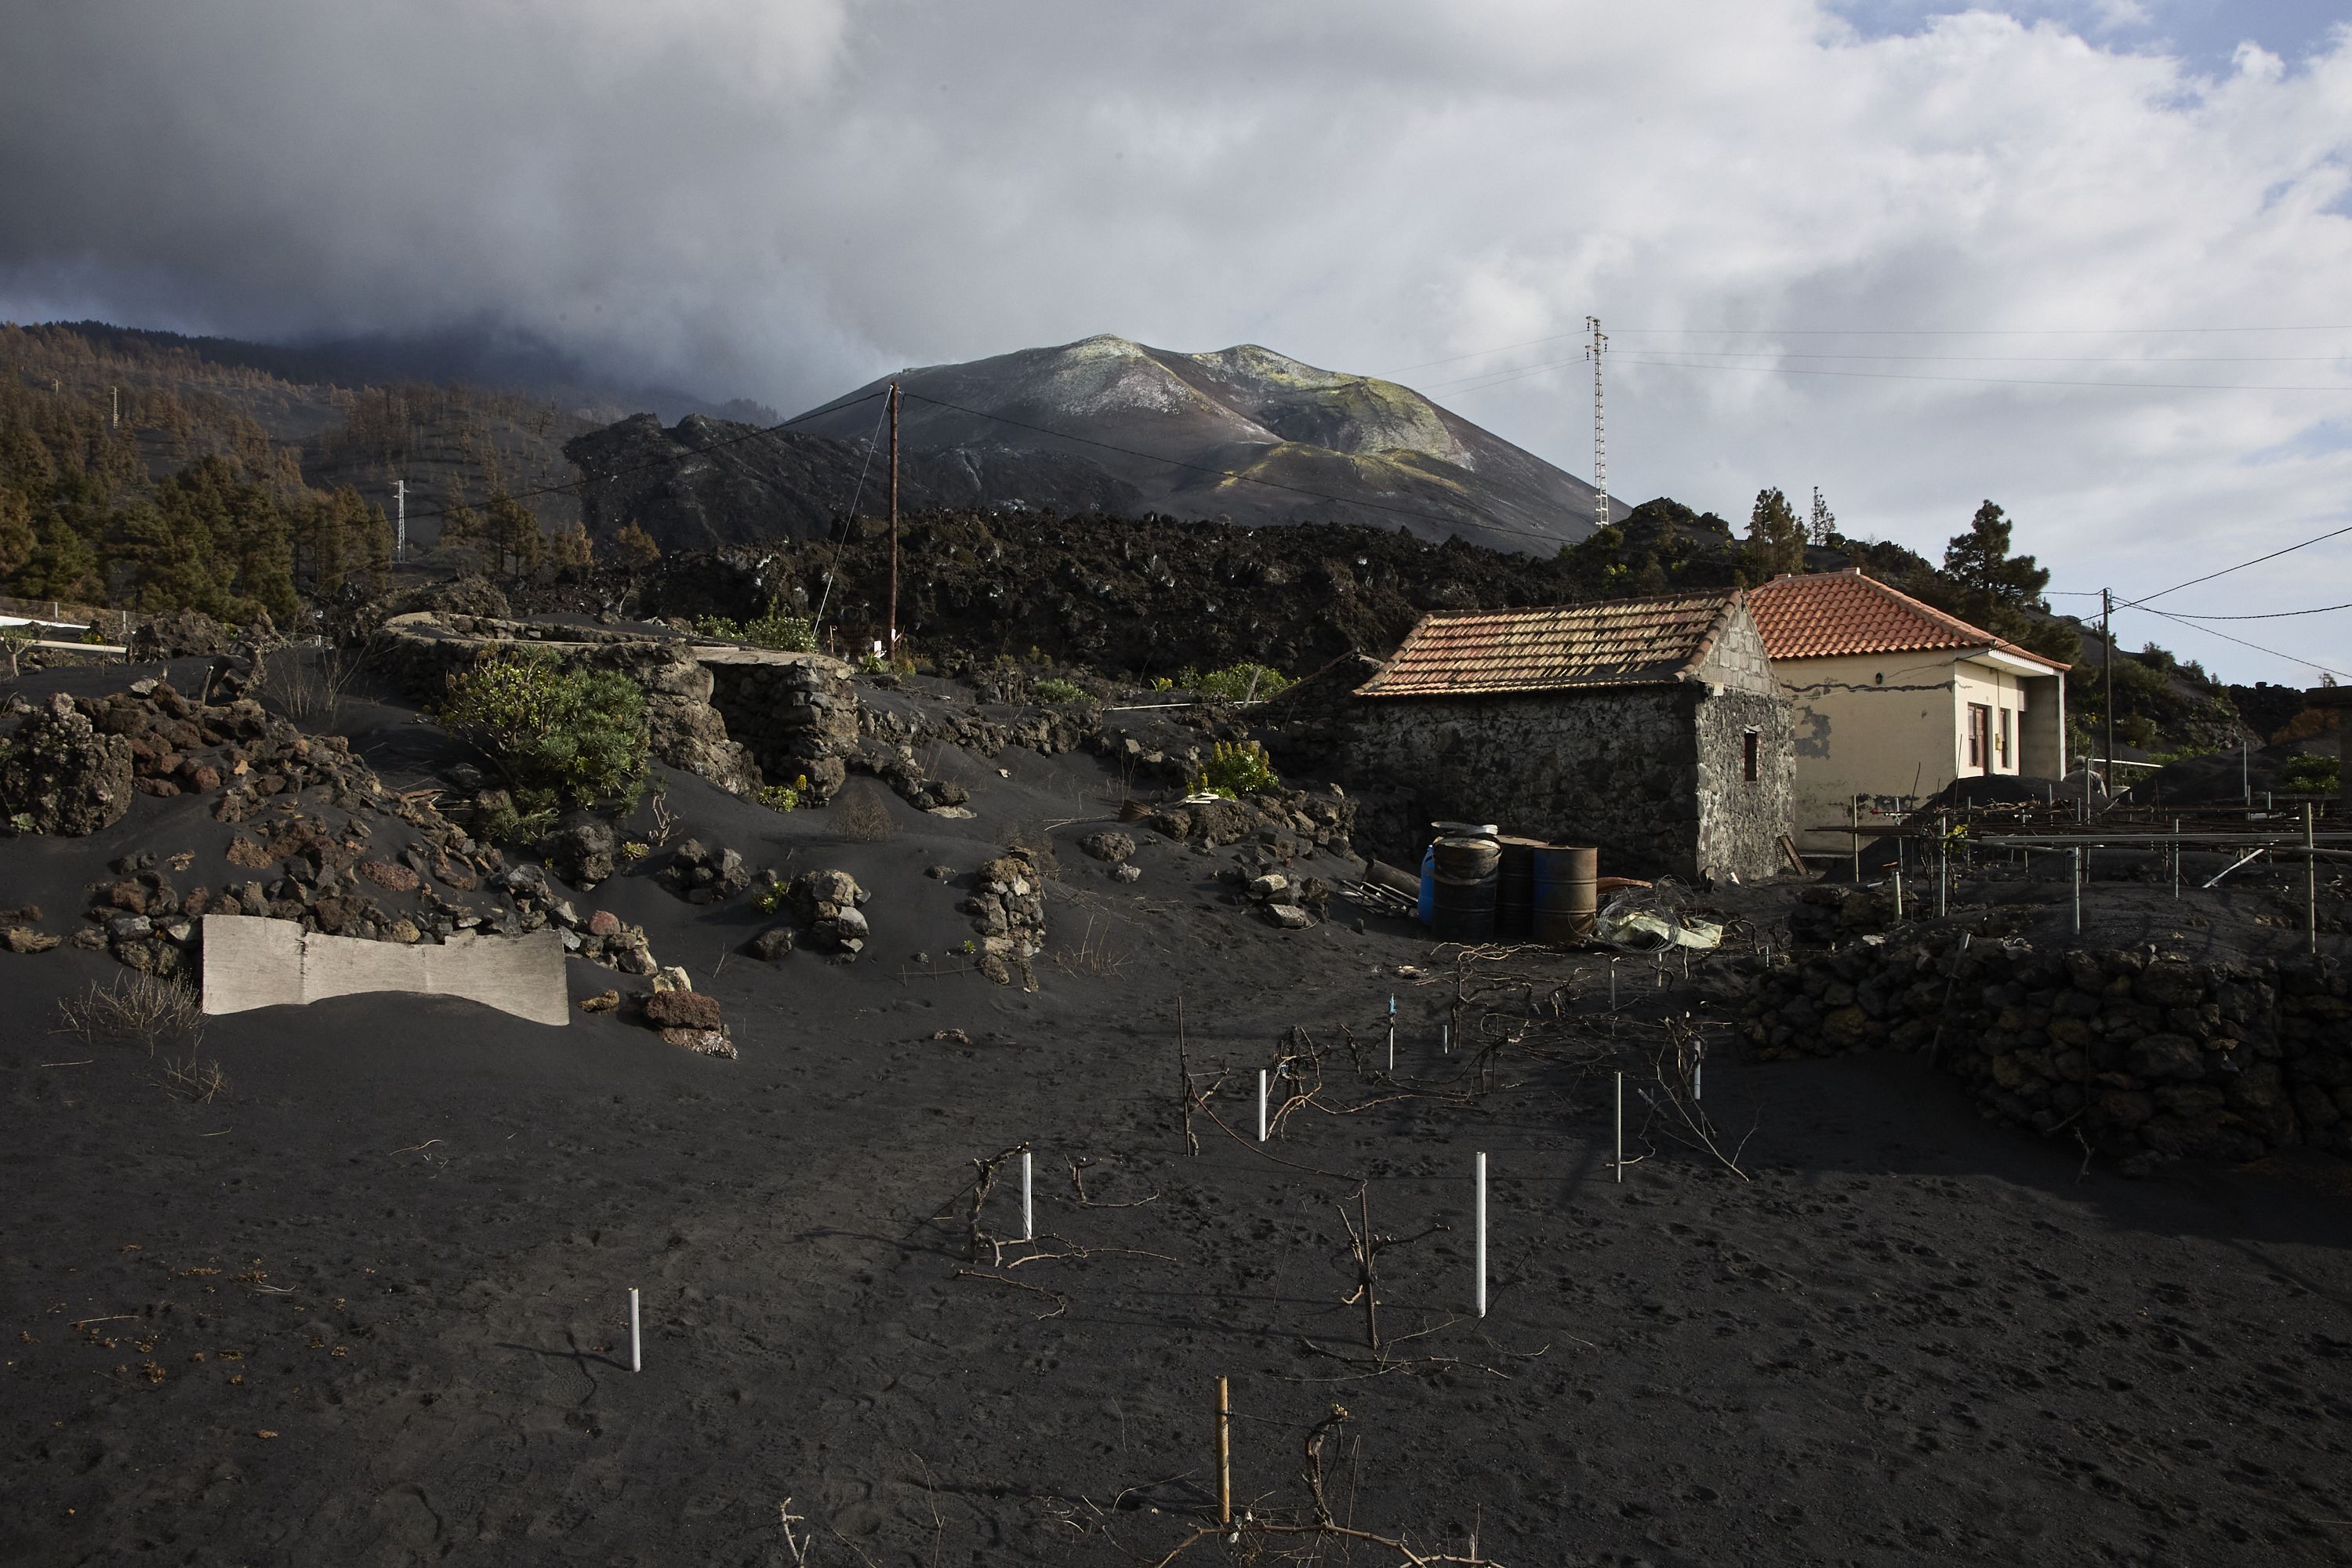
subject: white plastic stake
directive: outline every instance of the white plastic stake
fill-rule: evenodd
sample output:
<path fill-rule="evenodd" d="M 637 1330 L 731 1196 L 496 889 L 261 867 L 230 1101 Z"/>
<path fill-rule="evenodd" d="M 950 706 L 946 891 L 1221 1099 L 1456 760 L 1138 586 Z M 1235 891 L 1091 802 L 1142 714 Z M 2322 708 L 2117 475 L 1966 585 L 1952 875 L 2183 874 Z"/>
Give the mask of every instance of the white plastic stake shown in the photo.
<path fill-rule="evenodd" d="M 1623 1153 L 1623 1074 L 1621 1068 L 1615 1074 L 1615 1136 L 1616 1154 L 1614 1166 L 1616 1182 L 1622 1184 L 1624 1165 Z"/>
<path fill-rule="evenodd" d="M 1476 1301 L 1477 1315 L 1483 1319 L 1487 1311 L 1487 1156 L 1483 1151 L 1476 1153 L 1475 1239 Z"/>
<path fill-rule="evenodd" d="M 2081 932 L 2083 868 L 2083 851 L 2078 848 L 2070 851 L 2070 873 L 2072 880 L 2072 930 L 2076 935 Z"/>
<path fill-rule="evenodd" d="M 2183 819 L 2176 817 L 2174 826 L 2172 892 L 2173 899 L 2177 901 L 2179 898 L 2182 844 L 2180 837 Z"/>
<path fill-rule="evenodd" d="M 1392 1071 L 1395 1066 L 1396 1022 L 1396 1004 L 1394 996 L 1391 994 L 1389 1001 L 1388 1068 Z"/>
<path fill-rule="evenodd" d="M 1267 1141 L 1268 1132 L 1267 1115 L 1268 1077 L 1266 1069 L 1260 1069 L 1258 1076 L 1258 1096 L 1257 1131 L 1258 1141 L 1262 1143 Z"/>
<path fill-rule="evenodd" d="M 634 1373 L 642 1373 L 642 1363 L 640 1294 L 638 1288 L 630 1288 L 629 1295 L 630 1370 Z"/>
<path fill-rule="evenodd" d="M 1034 1241 L 1033 1173 L 1033 1154 L 1024 1148 L 1021 1156 L 1023 1236 L 1024 1242 Z"/>
<path fill-rule="evenodd" d="M 1442 1036 L 1442 1054 L 1450 1054 L 1450 1023 L 1441 1025 Z"/>
<path fill-rule="evenodd" d="M 1692 1077 L 1692 1097 L 1695 1104 L 1702 1099 L 1702 1085 L 1704 1046 L 1700 1045 L 1696 1049 Z"/>

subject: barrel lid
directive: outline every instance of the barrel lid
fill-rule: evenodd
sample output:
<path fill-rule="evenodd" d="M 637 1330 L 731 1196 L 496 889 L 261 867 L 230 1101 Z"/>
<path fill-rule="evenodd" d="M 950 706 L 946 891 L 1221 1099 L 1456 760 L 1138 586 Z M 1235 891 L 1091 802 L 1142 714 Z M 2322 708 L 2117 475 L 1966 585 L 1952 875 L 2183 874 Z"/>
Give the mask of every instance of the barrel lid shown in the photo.
<path fill-rule="evenodd" d="M 1499 836 L 1496 825 L 1489 824 L 1480 825 L 1452 821 L 1432 821 L 1430 826 L 1442 838 L 1450 837 L 1496 838 Z"/>
<path fill-rule="evenodd" d="M 1493 851 L 1500 848 L 1496 840 L 1490 837 L 1456 836 L 1441 837 L 1434 841 L 1433 847 L 1440 847 Z"/>

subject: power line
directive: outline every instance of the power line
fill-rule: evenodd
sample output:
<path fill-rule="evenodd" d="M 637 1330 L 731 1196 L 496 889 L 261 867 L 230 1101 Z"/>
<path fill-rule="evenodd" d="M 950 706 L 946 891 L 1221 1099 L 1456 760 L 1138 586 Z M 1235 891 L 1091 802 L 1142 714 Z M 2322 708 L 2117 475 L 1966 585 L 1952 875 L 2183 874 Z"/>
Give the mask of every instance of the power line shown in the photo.
<path fill-rule="evenodd" d="M 2253 615 L 2237 615 L 2228 616 L 2197 615 L 2182 612 L 2169 612 L 2172 619 L 2197 622 L 2257 620 L 2289 618 L 2352 609 L 2352 602 L 2298 610 Z"/>
<path fill-rule="evenodd" d="M 2153 599 L 2168 595 L 2181 589 L 2224 576 L 2347 533 L 2352 533 L 2352 524 L 2225 568 L 2195 577 L 2165 589 L 2124 603 L 2121 607 L 2134 608 L 2146 606 Z"/>
<path fill-rule="evenodd" d="M 1762 328 L 1757 329 L 1706 328 L 1618 328 L 1617 332 L 1666 336 L 1774 337 L 1786 336 L 1911 337 L 2131 336 L 2340 331 L 2352 331 L 2352 324 L 2230 326 L 2226 327 L 2145 327 L 1980 329 Z M 1403 366 L 1395 374 L 1582 337 L 1582 333 L 1571 331 Z"/>
<path fill-rule="evenodd" d="M 2042 378 L 1938 375 L 1930 374 L 1823 369 L 1780 365 L 1710 364 L 1619 354 L 1622 363 L 1688 370 L 1943 383 L 1958 384 L 2080 387 L 2131 391 L 2183 390 L 2352 393 L 2352 383 L 2329 385 L 2257 384 L 2162 383 Z M 1435 384 L 1430 390 L 1482 391 L 1549 370 L 1582 362 L 1561 361 Z"/>
<path fill-rule="evenodd" d="M 2166 612 L 2137 606 L 2118 605 L 2118 608 L 2140 607 L 2147 613 L 2241 646 L 2294 664 L 2319 670 L 2340 679 L 2352 679 L 2352 672 L 2338 670 L 2313 660 L 2262 646 Z"/>

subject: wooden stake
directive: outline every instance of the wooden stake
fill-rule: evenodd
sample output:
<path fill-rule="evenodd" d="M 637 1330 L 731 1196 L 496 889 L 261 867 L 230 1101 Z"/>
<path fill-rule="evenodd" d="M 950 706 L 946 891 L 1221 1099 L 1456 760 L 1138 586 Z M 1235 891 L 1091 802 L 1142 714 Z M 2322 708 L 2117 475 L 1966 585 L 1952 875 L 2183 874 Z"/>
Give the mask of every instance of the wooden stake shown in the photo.
<path fill-rule="evenodd" d="M 1217 1380 L 1216 1445 L 1218 1477 L 1219 1521 L 1222 1527 L 1232 1523 L 1232 1492 L 1230 1468 L 1230 1428 L 1231 1412 L 1228 1378 L 1221 1375 Z"/>
<path fill-rule="evenodd" d="M 2316 922 L 2315 903 L 2316 883 L 2316 855 L 2307 853 L 2305 858 L 2307 952 L 2316 954 Z M 2315 847 L 2315 816 L 2314 803 L 2306 801 L 2305 805 L 2305 844 L 2307 851 Z"/>

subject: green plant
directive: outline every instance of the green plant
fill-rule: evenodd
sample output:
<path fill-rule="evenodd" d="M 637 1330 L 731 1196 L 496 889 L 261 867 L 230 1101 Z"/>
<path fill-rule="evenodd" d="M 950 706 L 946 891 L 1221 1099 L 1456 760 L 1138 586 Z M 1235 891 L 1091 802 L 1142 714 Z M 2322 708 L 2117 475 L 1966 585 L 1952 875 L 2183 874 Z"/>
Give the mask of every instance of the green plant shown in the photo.
<path fill-rule="evenodd" d="M 452 734 L 472 744 L 507 782 L 512 794 L 516 833 L 568 807 L 613 803 L 633 808 L 647 785 L 649 748 L 644 692 L 623 674 L 571 668 L 545 651 L 516 649 L 490 654 L 452 676 L 438 717 Z"/>
<path fill-rule="evenodd" d="M 1064 679 L 1050 678 L 1034 681 L 1033 689 L 1039 701 L 1053 703 L 1071 703 L 1087 700 L 1087 694 L 1074 683 Z"/>
<path fill-rule="evenodd" d="M 629 840 L 620 844 L 615 851 L 618 858 L 624 864 L 632 864 L 641 859 L 650 852 L 650 847 L 642 841 Z"/>
<path fill-rule="evenodd" d="M 778 812 L 789 812 L 799 808 L 809 786 L 806 775 L 797 775 L 792 784 L 771 784 L 761 789 L 755 797 L 761 805 Z"/>
<path fill-rule="evenodd" d="M 1238 702 L 1272 698 L 1293 683 L 1280 672 L 1262 663 L 1244 661 L 1197 678 L 1190 685 L 1206 696 L 1222 700 Z"/>
<path fill-rule="evenodd" d="M 977 945 L 972 939 L 966 938 L 961 942 L 958 951 L 965 956 L 973 956 L 979 952 Z"/>
<path fill-rule="evenodd" d="M 752 902 L 762 915 L 774 915 L 786 907 L 789 901 L 785 883 L 776 881 L 768 883 L 753 895 Z"/>
<path fill-rule="evenodd" d="M 782 651 L 814 653 L 816 644 L 814 624 L 805 618 L 783 615 L 772 606 L 761 617 L 743 624 L 723 616 L 703 616 L 695 623 L 697 632 L 707 637 Z"/>
<path fill-rule="evenodd" d="M 1237 742 L 1216 742 L 1211 756 L 1195 781 L 1197 791 L 1234 798 L 1275 787 L 1280 782 L 1260 743 L 1254 740 Z"/>
<path fill-rule="evenodd" d="M 1166 677 L 1153 678 L 1150 689 L 1157 692 L 1170 691 L 1175 689 L 1175 683 L 1172 679 Z"/>
<path fill-rule="evenodd" d="M 2338 759 L 2321 755 L 2305 754 L 2289 759 L 2283 771 L 2283 784 L 2290 792 L 2331 795 L 2339 789 L 2340 763 Z"/>

